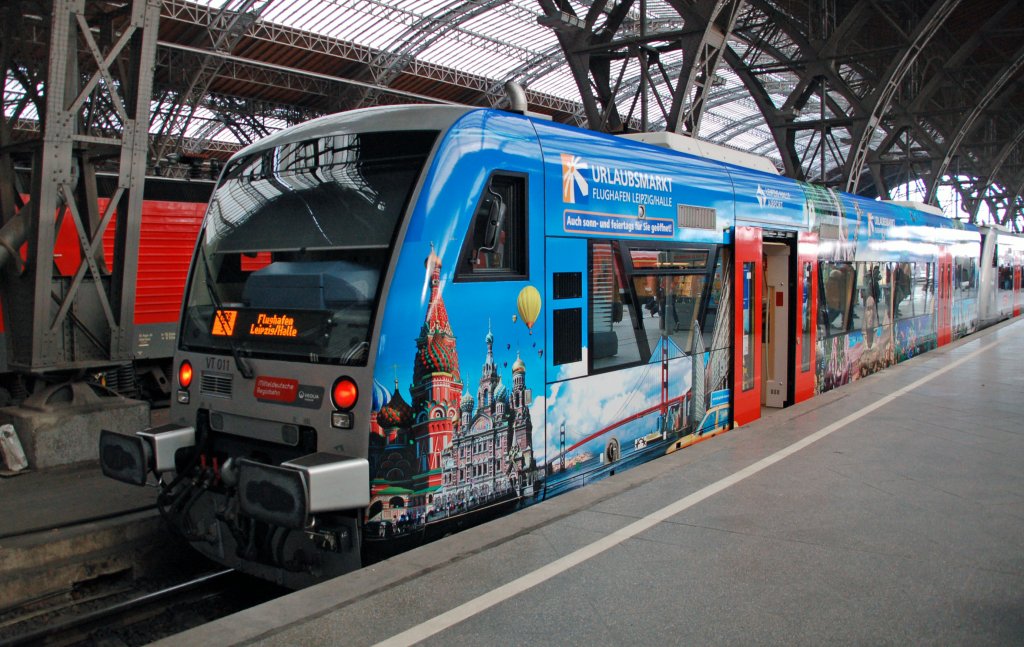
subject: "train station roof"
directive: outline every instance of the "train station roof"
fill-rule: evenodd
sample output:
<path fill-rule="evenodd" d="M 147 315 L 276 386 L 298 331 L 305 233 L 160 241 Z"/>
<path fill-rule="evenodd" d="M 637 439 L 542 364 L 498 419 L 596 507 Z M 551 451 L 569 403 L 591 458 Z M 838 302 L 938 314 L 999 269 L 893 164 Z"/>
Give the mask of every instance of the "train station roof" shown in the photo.
<path fill-rule="evenodd" d="M 587 0 L 161 0 L 153 98 L 151 164 L 168 171 L 183 159 L 215 158 L 282 127 L 326 113 L 385 103 L 440 102 L 487 106 L 505 106 L 504 82 L 514 80 L 526 89 L 530 109 L 559 121 L 605 131 L 677 131 L 768 157 L 785 174 L 868 195 L 891 195 L 900 187 L 917 184 L 932 201 L 940 185 L 950 188 L 965 217 L 976 218 L 983 205 L 1000 214 L 1005 223 L 1020 230 L 1024 164 L 1024 6 L 1015 0 Z M 4 96 L 5 116 L 14 121 L 16 106 L 32 96 L 31 73 L 13 73 L 9 64 Z M 47 15 L 32 1 L 14 2 L 31 8 L 13 19 L 39 22 L 35 60 L 45 61 Z M 102 24 L 132 0 L 87 0 L 88 19 Z M 32 121 L 31 105 L 15 115 L 24 122 Z"/>
<path fill-rule="evenodd" d="M 264 62 L 288 69 L 323 74 L 352 89 L 375 95 L 373 102 L 438 101 L 476 105 L 500 105 L 504 98 L 502 88 L 505 80 L 515 80 L 527 89 L 532 108 L 562 121 L 588 126 L 576 77 L 554 29 L 542 23 L 545 14 L 536 0 L 497 0 L 469 2 L 438 0 L 411 0 L 387 3 L 374 0 L 274 0 L 251 3 L 247 31 L 224 61 Z M 744 95 L 743 85 L 736 73 L 722 65 L 714 77 L 716 99 L 708 109 L 710 125 L 699 134 L 734 147 L 767 155 L 783 165 L 757 104 Z M 173 49 L 175 44 L 204 38 L 202 32 L 213 18 L 203 12 L 215 12 L 221 3 L 216 0 L 164 0 L 164 20 L 161 27 L 161 42 Z M 212 88 L 294 106 L 309 104 L 310 98 L 299 90 L 285 86 L 263 87 L 254 79 L 227 84 L 223 75 Z M 670 3 L 660 0 L 647 1 L 644 28 L 651 33 L 683 34 L 688 23 Z M 204 121 L 219 119 L 213 110 L 190 122 L 188 134 L 235 142 L 240 137 L 227 125 L 212 131 Z M 640 62 L 628 59 L 622 71 L 622 89 L 638 86 L 642 76 Z M 658 64 L 676 77 L 683 66 L 682 53 L 676 51 L 659 55 Z M 647 90 L 651 103 L 664 102 L 671 89 L 657 83 Z M 776 94 L 797 82 L 780 72 L 770 79 Z M 631 8 L 627 31 L 640 32 L 639 6 Z M 648 130 L 666 130 L 665 116 L 654 116 L 647 125 Z M 618 98 L 622 111 L 627 112 L 633 97 L 624 91 Z M 608 16 L 599 11 L 590 29 L 600 31 Z M 596 4 L 572 4 L 577 15 L 591 11 Z M 746 123 L 751 127 L 727 133 L 725 127 Z"/>

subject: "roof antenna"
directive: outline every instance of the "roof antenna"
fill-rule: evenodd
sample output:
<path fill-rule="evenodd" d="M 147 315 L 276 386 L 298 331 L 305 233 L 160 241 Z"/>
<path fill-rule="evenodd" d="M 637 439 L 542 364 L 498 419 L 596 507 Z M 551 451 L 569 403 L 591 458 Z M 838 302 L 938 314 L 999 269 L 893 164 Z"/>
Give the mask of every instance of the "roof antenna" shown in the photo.
<path fill-rule="evenodd" d="M 525 92 L 521 85 L 514 81 L 510 80 L 505 83 L 504 88 L 510 103 L 509 111 L 521 114 L 526 114 L 528 106 Z"/>

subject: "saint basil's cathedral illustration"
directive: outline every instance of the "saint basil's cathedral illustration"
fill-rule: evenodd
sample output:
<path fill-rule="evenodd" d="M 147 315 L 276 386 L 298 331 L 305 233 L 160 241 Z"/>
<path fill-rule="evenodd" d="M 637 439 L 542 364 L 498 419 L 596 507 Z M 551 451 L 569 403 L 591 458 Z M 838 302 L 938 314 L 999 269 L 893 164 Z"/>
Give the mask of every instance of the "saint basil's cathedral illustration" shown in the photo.
<path fill-rule="evenodd" d="M 488 504 L 533 494 L 537 472 L 533 451 L 530 390 L 526 388 L 526 365 L 518 355 L 512 367 L 512 387 L 510 391 L 500 376 L 493 352 L 494 337 L 489 328 L 484 340 L 487 348 L 475 399 L 463 386 L 456 343 L 440 288 L 441 261 L 432 248 L 426 264 L 431 283 L 429 306 L 417 340 L 409 404 L 400 394 L 396 377 L 394 393 L 389 393 L 379 382 L 375 383 L 371 420 L 371 503 L 366 521 L 379 523 L 380 535 L 398 533 Z"/>

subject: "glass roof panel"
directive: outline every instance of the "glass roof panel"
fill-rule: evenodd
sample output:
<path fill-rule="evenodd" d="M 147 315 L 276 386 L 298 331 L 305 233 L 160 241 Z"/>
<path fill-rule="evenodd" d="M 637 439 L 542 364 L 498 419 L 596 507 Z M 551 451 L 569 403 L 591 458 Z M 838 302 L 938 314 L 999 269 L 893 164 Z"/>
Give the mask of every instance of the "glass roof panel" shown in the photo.
<path fill-rule="evenodd" d="M 264 22 L 319 35 L 380 53 L 371 71 L 373 80 L 388 86 L 414 60 L 427 64 L 416 71 L 425 81 L 394 92 L 408 96 L 427 96 L 431 91 L 422 89 L 428 79 L 466 79 L 447 72 L 452 70 L 485 80 L 473 87 L 499 87 L 507 79 L 521 80 L 542 110 L 552 108 L 571 115 L 559 118 L 582 123 L 584 116 L 577 83 L 566 62 L 553 29 L 537 20 L 544 14 L 537 0 L 184 0 L 208 7 L 213 11 L 245 9 Z M 834 176 L 857 143 L 846 115 L 865 112 L 861 105 L 877 78 L 863 61 L 837 58 L 827 77 L 827 97 L 801 83 L 808 46 L 773 18 L 772 3 L 744 3 L 737 29 L 730 36 L 730 62 L 747 68 L 742 79 L 724 63 L 716 71 L 705 105 L 699 137 L 769 156 L 780 168 L 782 159 L 772 132 L 743 82 L 760 84 L 761 97 L 777 109 L 796 106 L 775 116 L 799 125 L 789 132 L 800 155 L 800 172 L 809 177 Z M 648 0 L 632 4 L 616 30 L 615 41 L 626 41 L 644 34 L 666 33 L 664 41 L 646 41 L 652 49 L 669 43 L 643 86 L 637 59 L 611 60 L 611 75 L 620 117 L 640 123 L 638 88 L 646 87 L 647 129 L 663 129 L 674 86 L 686 78 L 679 70 L 688 65 L 674 45 L 687 27 L 676 9 L 678 0 Z M 256 100 L 263 108 L 243 109 L 243 100 L 231 94 L 246 78 L 230 78 L 226 73 L 216 81 L 227 80 L 208 99 L 206 106 L 174 116 L 172 129 L 187 123 L 184 133 L 164 133 L 170 137 L 183 136 L 191 145 L 210 140 L 225 144 L 241 144 L 317 113 L 323 103 L 287 105 L 282 93 Z M 20 78 L 8 74 L 4 90 L 5 118 L 19 117 L 18 129 L 38 128 L 38 117 L 30 99 L 40 94 L 41 87 L 26 91 Z M 579 17 L 565 19 L 597 33 L 609 18 L 608 9 L 595 9 L 591 0 L 565 0 L 559 4 Z M 168 126 L 177 93 L 172 84 L 189 72 L 179 72 L 172 83 L 163 81 L 160 97 L 152 102 L 151 130 L 156 133 Z M 947 132 L 931 122 L 921 122 L 916 128 L 937 146 L 943 146 Z M 370 78 L 341 77 L 355 67 L 346 72 L 319 72 L 325 84 L 371 82 Z M 888 135 L 884 127 L 870 132 L 868 148 L 879 149 Z M 108 107 L 97 101 L 101 115 L 90 127 L 98 131 L 119 123 L 116 117 L 104 126 L 102 112 Z M 469 92 L 457 100 L 482 101 Z"/>

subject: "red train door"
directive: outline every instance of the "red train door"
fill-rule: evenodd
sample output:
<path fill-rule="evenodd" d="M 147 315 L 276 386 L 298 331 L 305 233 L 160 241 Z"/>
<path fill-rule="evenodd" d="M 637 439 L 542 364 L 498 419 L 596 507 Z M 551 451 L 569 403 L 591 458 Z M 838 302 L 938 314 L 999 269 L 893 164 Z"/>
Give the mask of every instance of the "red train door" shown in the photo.
<path fill-rule="evenodd" d="M 952 253 L 945 249 L 941 249 L 939 256 L 936 291 L 937 297 L 937 345 L 941 346 L 949 343 L 952 338 L 951 324 L 952 308 Z"/>
<path fill-rule="evenodd" d="M 804 231 L 799 237 L 797 250 L 798 264 L 796 282 L 797 307 L 795 337 L 795 377 L 794 402 L 800 402 L 813 397 L 815 389 L 815 359 L 818 301 L 817 261 L 818 251 L 818 234 Z"/>
<path fill-rule="evenodd" d="M 734 278 L 733 297 L 734 301 L 733 378 L 733 417 L 734 427 L 746 424 L 759 418 L 761 401 L 762 325 L 762 233 L 760 227 L 735 227 L 734 240 Z"/>
<path fill-rule="evenodd" d="M 1013 269 L 1013 316 L 1019 316 L 1021 313 L 1022 298 L 1021 300 L 1021 288 L 1022 268 L 1020 264 L 1020 257 L 1016 259 L 1018 264 Z"/>

